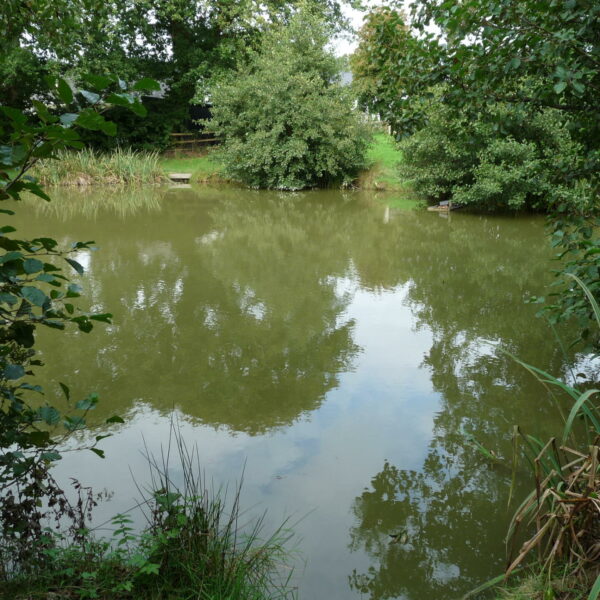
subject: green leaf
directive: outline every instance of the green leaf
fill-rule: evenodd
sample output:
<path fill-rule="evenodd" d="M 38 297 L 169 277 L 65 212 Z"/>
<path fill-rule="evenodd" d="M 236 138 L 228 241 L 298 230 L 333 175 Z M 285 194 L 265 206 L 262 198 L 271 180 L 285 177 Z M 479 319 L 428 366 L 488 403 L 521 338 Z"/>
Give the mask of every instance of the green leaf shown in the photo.
<path fill-rule="evenodd" d="M 83 80 L 93 86 L 96 90 L 101 91 L 107 88 L 115 79 L 110 77 L 99 75 L 91 74 L 87 74 L 83 76 Z"/>
<path fill-rule="evenodd" d="M 40 458 L 48 462 L 53 462 L 61 459 L 62 457 L 58 452 L 54 451 L 49 451 L 51 452 L 44 452 L 40 454 Z"/>
<path fill-rule="evenodd" d="M 23 268 L 26 274 L 32 274 L 43 270 L 43 264 L 40 260 L 32 258 L 27 258 L 23 263 Z"/>
<path fill-rule="evenodd" d="M 145 117 L 147 114 L 147 110 L 145 106 L 140 102 L 137 99 L 134 103 L 129 106 L 130 110 L 136 115 L 141 117 Z"/>
<path fill-rule="evenodd" d="M 69 258 L 65 258 L 66 262 L 70 264 L 75 270 L 77 273 L 82 274 L 84 273 L 84 267 L 78 262 L 74 260 Z"/>
<path fill-rule="evenodd" d="M 121 423 L 121 424 L 126 422 L 121 417 L 117 415 L 114 415 L 107 419 L 106 420 L 106 424 Z"/>
<path fill-rule="evenodd" d="M 130 94 L 122 94 L 112 93 L 106 98 L 106 102 L 112 104 L 120 106 L 129 107 L 134 101 L 134 97 Z"/>
<path fill-rule="evenodd" d="M 55 116 L 51 115 L 47 108 L 44 104 L 39 101 L 34 99 L 32 103 L 39 117 L 42 121 L 46 123 L 50 122 L 54 122 L 58 119 Z"/>
<path fill-rule="evenodd" d="M 100 95 L 96 93 L 85 90 L 79 90 L 79 93 L 91 104 L 96 104 L 100 99 Z"/>
<path fill-rule="evenodd" d="M 46 273 L 42 273 L 35 277 L 36 282 L 37 281 L 42 281 L 46 283 L 61 285 L 58 283 L 53 275 Z"/>
<path fill-rule="evenodd" d="M 12 252 L 8 252 L 0 257 L 0 264 L 4 264 L 4 263 L 16 260 L 23 258 L 23 254 L 21 252 L 15 251 L 10 251 Z"/>
<path fill-rule="evenodd" d="M 51 406 L 46 405 L 39 408 L 37 412 L 38 418 L 44 422 L 49 425 L 54 425 L 60 421 L 60 414 L 58 410 Z"/>
<path fill-rule="evenodd" d="M 591 589 L 588 598 L 588 600 L 598 600 L 598 599 L 600 595 L 600 574 L 596 579 L 594 584 Z"/>
<path fill-rule="evenodd" d="M 44 447 L 48 445 L 51 440 L 49 432 L 45 431 L 34 431 L 27 434 L 28 441 L 33 445 L 40 447 Z"/>
<path fill-rule="evenodd" d="M 59 382 L 59 386 L 60 386 L 67 401 L 68 402 L 70 398 L 70 391 L 69 387 L 65 384 L 61 382 Z"/>
<path fill-rule="evenodd" d="M 101 115 L 92 109 L 86 109 L 79 113 L 75 123 L 85 129 L 96 131 L 101 131 L 109 135 L 114 136 L 116 133 L 116 125 L 113 123 L 108 121 Z"/>
<path fill-rule="evenodd" d="M 80 430 L 85 428 L 85 419 L 82 417 L 71 417 L 67 416 L 69 417 L 65 417 L 64 424 L 65 428 L 69 431 L 73 431 Z"/>
<path fill-rule="evenodd" d="M 33 194 L 49 202 L 51 199 L 36 182 L 26 182 L 23 187 Z"/>
<path fill-rule="evenodd" d="M 69 298 L 79 297 L 82 291 L 82 287 L 80 285 L 76 284 L 69 284 L 67 291 L 66 297 Z"/>
<path fill-rule="evenodd" d="M 27 116 L 21 111 L 17 109 L 10 107 L 6 106 L 2 106 L 1 109 L 8 118 L 20 128 L 22 126 L 27 122 Z"/>
<path fill-rule="evenodd" d="M 134 84 L 133 89 L 137 91 L 160 91 L 161 88 L 159 83 L 155 80 L 151 78 L 142 78 Z"/>
<path fill-rule="evenodd" d="M 105 458 L 105 453 L 103 450 L 96 448 L 93 447 L 89 449 L 98 456 L 103 459 Z"/>
<path fill-rule="evenodd" d="M 68 105 L 73 102 L 73 94 L 72 90 L 70 86 L 65 79 L 59 77 L 57 84 L 57 89 L 59 97 L 63 103 Z"/>
<path fill-rule="evenodd" d="M 15 380 L 19 379 L 25 375 L 25 370 L 23 366 L 14 364 L 10 364 L 5 367 L 3 371 L 3 375 L 4 379 L 9 380 Z"/>
<path fill-rule="evenodd" d="M 566 88 L 567 86 L 567 82 L 565 81 L 558 81 L 554 86 L 554 91 L 558 94 L 562 93 Z"/>
<path fill-rule="evenodd" d="M 77 120 L 78 114 L 79 113 L 63 113 L 59 118 L 64 127 L 69 127 Z"/>
<path fill-rule="evenodd" d="M 15 305 L 18 301 L 17 297 L 12 294 L 4 292 L 3 292 L 1 293 L 0 294 L 0 303 L 2 303 L 7 304 L 11 306 Z"/>
<path fill-rule="evenodd" d="M 98 396 L 96 393 L 92 393 L 82 400 L 78 401 L 75 406 L 79 410 L 89 410 L 94 409 L 98 402 Z"/>
<path fill-rule="evenodd" d="M 104 313 L 100 314 L 91 314 L 89 318 L 96 321 L 108 323 L 110 324 L 113 316 L 112 313 Z"/>
<path fill-rule="evenodd" d="M 39 289 L 34 287 L 28 286 L 24 286 L 20 291 L 22 297 L 29 301 L 30 303 L 40 307 L 43 307 L 45 304 L 50 302 L 49 298 Z"/>

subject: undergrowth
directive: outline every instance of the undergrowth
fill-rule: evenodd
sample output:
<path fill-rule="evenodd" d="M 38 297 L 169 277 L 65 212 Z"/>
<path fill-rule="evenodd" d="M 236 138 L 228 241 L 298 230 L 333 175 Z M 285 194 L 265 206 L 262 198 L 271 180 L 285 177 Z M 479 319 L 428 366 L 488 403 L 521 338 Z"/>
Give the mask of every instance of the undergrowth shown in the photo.
<path fill-rule="evenodd" d="M 116 515 L 112 520 L 109 537 L 100 537 L 91 524 L 92 510 L 101 499 L 75 481 L 75 500 L 68 501 L 65 493 L 53 524 L 48 513 L 46 525 L 33 540 L 29 540 L 26 554 L 17 540 L 1 540 L 0 597 L 7 600 L 110 598 L 116 600 L 163 599 L 216 600 L 269 600 L 293 598 L 295 593 L 290 583 L 292 572 L 288 565 L 290 554 L 286 547 L 291 535 L 283 525 L 268 537 L 263 537 L 264 517 L 248 521 L 240 509 L 240 485 L 229 499 L 225 489 L 209 489 L 199 470 L 197 453 L 188 449 L 178 435 L 174 435 L 160 458 L 146 454 L 150 470 L 149 485 L 138 487 L 141 497 L 137 507 L 144 513 L 146 525 L 140 530 L 135 526 L 132 513 Z M 170 462 L 172 453 L 179 457 L 174 469 Z M 25 560 L 13 560 L 21 552 Z"/>

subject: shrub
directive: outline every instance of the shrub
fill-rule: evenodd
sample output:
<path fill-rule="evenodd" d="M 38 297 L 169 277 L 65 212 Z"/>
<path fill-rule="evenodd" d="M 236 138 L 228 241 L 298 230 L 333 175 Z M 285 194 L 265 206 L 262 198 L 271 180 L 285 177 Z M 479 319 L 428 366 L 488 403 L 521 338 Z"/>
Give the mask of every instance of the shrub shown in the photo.
<path fill-rule="evenodd" d="M 474 205 L 488 209 L 517 209 L 526 208 L 547 209 L 560 204 L 577 204 L 577 190 L 561 176 L 565 171 L 576 172 L 578 167 L 580 147 L 572 141 L 563 118 L 555 111 L 548 109 L 523 112 L 512 106 L 500 103 L 476 114 L 444 104 L 444 90 L 439 88 L 427 107 L 427 124 L 401 145 L 405 159 L 401 167 L 401 175 L 410 180 L 417 192 L 436 200 L 450 197 L 459 204 Z"/>
<path fill-rule="evenodd" d="M 337 59 L 324 48 L 329 38 L 324 25 L 309 13 L 299 13 L 286 28 L 277 28 L 267 36 L 260 52 L 253 55 L 249 65 L 242 67 L 232 76 L 214 85 L 212 90 L 213 114 L 211 126 L 224 140 L 222 155 L 227 175 L 250 186 L 291 190 L 349 182 L 355 178 L 360 168 L 364 166 L 369 137 L 367 130 L 354 110 L 350 92 L 339 84 Z"/>

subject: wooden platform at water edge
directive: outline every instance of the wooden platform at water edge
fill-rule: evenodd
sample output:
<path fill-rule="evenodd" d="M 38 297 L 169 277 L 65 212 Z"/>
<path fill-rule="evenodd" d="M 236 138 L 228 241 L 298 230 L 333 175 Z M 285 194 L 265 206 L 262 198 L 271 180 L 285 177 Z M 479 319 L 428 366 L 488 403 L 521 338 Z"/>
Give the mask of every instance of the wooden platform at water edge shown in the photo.
<path fill-rule="evenodd" d="M 427 207 L 427 210 L 433 212 L 449 212 L 457 209 L 461 207 L 457 205 L 453 205 L 451 201 L 441 201 L 438 205 L 432 206 Z"/>
<path fill-rule="evenodd" d="M 169 173 L 168 176 L 171 181 L 175 183 L 189 183 L 192 175 L 191 173 Z"/>

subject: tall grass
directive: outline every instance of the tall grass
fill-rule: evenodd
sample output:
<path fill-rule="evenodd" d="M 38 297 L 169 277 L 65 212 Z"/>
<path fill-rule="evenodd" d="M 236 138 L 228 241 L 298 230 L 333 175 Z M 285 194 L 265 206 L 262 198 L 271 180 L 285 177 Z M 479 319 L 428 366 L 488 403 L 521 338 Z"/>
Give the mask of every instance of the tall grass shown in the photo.
<path fill-rule="evenodd" d="M 110 153 L 99 153 L 86 148 L 79 151 L 60 151 L 55 158 L 40 160 L 31 171 L 33 175 L 46 185 L 86 185 L 98 183 L 105 184 L 134 184 L 155 183 L 164 178 L 158 154 L 154 152 L 148 153 L 119 148 Z"/>

